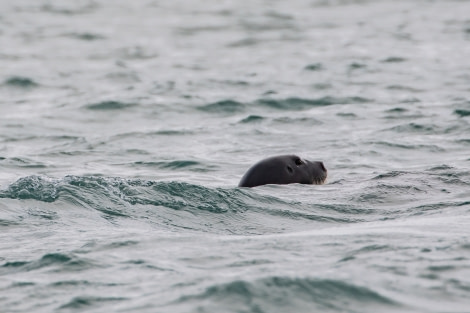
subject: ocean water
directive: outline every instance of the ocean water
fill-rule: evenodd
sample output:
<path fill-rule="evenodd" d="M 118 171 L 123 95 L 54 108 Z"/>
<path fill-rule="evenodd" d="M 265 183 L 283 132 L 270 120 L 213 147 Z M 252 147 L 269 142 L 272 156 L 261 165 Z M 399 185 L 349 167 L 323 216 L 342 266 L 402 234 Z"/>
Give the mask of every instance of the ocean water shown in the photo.
<path fill-rule="evenodd" d="M 14 0 L 0 2 L 0 312 L 470 312 L 470 1 L 316 0 L 274 1 L 157 0 L 107 1 Z M 237 187 L 240 178 L 252 164 L 268 156 L 294 153 L 310 160 L 323 160 L 329 174 L 325 185 L 268 185 L 250 189 Z"/>

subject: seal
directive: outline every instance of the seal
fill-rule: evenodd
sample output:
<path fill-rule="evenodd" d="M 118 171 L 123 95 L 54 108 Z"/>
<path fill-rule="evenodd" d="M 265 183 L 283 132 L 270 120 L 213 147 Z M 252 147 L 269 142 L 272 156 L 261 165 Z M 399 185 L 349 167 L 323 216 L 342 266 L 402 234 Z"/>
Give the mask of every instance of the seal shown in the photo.
<path fill-rule="evenodd" d="M 327 175 L 327 170 L 322 162 L 318 161 L 310 161 L 303 159 L 296 155 L 281 155 L 267 158 L 260 161 L 251 167 L 242 178 L 238 186 L 241 187 L 253 187 L 268 184 L 289 184 L 293 183 L 308 184 L 322 184 L 325 182 Z"/>

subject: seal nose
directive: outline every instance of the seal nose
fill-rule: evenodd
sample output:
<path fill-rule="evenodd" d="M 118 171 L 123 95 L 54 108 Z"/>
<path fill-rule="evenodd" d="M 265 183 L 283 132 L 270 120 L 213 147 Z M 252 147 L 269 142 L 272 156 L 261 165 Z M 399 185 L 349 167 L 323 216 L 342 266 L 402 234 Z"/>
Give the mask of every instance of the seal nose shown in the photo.
<path fill-rule="evenodd" d="M 321 168 L 324 172 L 327 172 L 327 170 L 324 165 L 323 162 L 320 161 L 319 164 Z"/>

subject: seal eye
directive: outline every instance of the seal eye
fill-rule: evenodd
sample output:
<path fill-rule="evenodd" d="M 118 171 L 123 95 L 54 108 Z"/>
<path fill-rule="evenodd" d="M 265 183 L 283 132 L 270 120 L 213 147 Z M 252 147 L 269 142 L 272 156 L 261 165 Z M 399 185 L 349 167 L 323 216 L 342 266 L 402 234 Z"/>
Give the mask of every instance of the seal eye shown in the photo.
<path fill-rule="evenodd" d="M 289 166 L 287 166 L 287 171 L 290 173 L 294 172 L 293 171 L 293 169 Z"/>
<path fill-rule="evenodd" d="M 295 164 L 298 166 L 302 165 L 303 163 L 303 162 L 300 158 L 296 158 L 295 160 Z"/>

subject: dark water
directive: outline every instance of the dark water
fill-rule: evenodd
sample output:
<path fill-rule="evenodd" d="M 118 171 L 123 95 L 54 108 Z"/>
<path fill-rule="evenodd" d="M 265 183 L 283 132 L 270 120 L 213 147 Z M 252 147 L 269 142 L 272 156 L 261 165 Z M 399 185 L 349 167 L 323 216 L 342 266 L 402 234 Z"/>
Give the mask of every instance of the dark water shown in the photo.
<path fill-rule="evenodd" d="M 1 1 L 0 7 L 0 312 L 470 312 L 470 1 L 209 1 L 44 1 Z M 330 174 L 326 185 L 265 186 L 252 189 L 235 187 L 248 167 L 264 157 L 294 152 L 310 160 L 323 160 Z"/>

